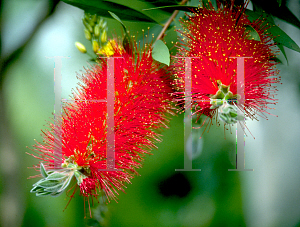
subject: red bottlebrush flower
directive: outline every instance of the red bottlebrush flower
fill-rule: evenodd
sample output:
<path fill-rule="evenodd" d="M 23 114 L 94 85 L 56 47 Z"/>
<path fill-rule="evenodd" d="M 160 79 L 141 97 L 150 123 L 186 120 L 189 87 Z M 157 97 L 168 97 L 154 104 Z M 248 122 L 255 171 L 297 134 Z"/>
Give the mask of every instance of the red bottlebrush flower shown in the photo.
<path fill-rule="evenodd" d="M 149 46 L 139 53 L 136 46 L 133 54 L 128 54 L 113 41 L 114 47 L 114 57 L 120 57 L 114 59 L 114 80 L 115 92 L 114 115 L 115 157 L 115 168 L 120 171 L 104 171 L 110 167 L 107 167 L 107 109 L 109 104 L 100 100 L 107 100 L 107 75 L 108 67 L 106 58 L 99 58 L 99 63 L 86 71 L 81 78 L 82 83 L 73 94 L 72 101 L 67 103 L 63 108 L 63 112 L 61 120 L 49 125 L 51 129 L 43 133 L 43 143 L 36 143 L 34 151 L 39 155 L 33 155 L 44 162 L 34 168 L 40 168 L 44 178 L 35 184 L 31 191 L 40 196 L 47 195 L 56 196 L 66 189 L 74 175 L 77 180 L 82 196 L 98 196 L 97 191 L 102 190 L 109 199 L 115 199 L 119 190 L 124 191 L 125 182 L 129 183 L 134 174 L 141 165 L 143 155 L 155 147 L 154 142 L 160 141 L 158 131 L 162 127 L 166 127 L 168 113 L 172 114 L 172 108 L 170 104 L 172 90 L 170 85 L 169 76 L 164 68 L 159 67 L 158 63 L 154 62 L 151 55 L 152 50 Z M 54 151 L 59 146 L 55 138 L 61 138 L 62 148 L 62 154 L 58 154 Z"/>
<path fill-rule="evenodd" d="M 244 120 L 244 116 L 240 115 L 238 109 L 245 113 L 245 117 L 256 119 L 255 114 L 264 116 L 269 108 L 268 105 L 277 103 L 274 97 L 276 90 L 275 84 L 279 82 L 278 72 L 275 68 L 276 63 L 272 59 L 276 53 L 274 51 L 274 43 L 271 37 L 265 33 L 267 28 L 260 19 L 252 22 L 248 19 L 244 8 L 229 8 L 225 6 L 215 10 L 211 4 L 209 8 L 199 8 L 186 20 L 181 21 L 183 27 L 182 38 L 178 57 L 193 57 L 191 61 L 191 86 L 192 106 L 195 110 L 199 119 L 203 113 L 211 120 L 216 116 L 226 124 L 230 124 L 235 123 L 239 120 Z M 231 57 L 252 57 L 244 60 L 245 67 L 244 88 L 245 99 L 243 104 L 239 104 L 240 94 L 237 94 L 237 59 Z M 184 60 L 179 58 L 175 64 L 175 71 L 178 100 L 182 102 L 185 86 L 185 75 Z M 247 30 L 252 27 L 259 34 L 260 42 L 251 38 Z"/>

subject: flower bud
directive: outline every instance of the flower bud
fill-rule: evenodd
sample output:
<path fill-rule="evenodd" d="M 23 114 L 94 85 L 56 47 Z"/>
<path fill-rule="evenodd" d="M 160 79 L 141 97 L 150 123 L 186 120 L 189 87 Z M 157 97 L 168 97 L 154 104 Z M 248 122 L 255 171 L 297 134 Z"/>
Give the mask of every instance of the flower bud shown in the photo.
<path fill-rule="evenodd" d="M 99 17 L 98 16 L 97 23 L 101 28 L 104 21 L 103 18 Z"/>
<path fill-rule="evenodd" d="M 102 43 L 106 43 L 107 41 L 107 34 L 106 30 L 104 30 L 101 35 L 101 39 L 100 37 Z"/>
<path fill-rule="evenodd" d="M 86 48 L 83 44 L 79 42 L 75 42 L 75 45 L 80 52 L 82 53 L 86 53 L 87 52 Z"/>
<path fill-rule="evenodd" d="M 90 32 L 85 28 L 84 31 L 85 37 L 87 40 L 91 40 L 92 36 Z"/>
<path fill-rule="evenodd" d="M 98 25 L 97 24 L 94 28 L 94 35 L 95 37 L 99 37 L 100 33 L 100 26 Z"/>
<path fill-rule="evenodd" d="M 93 49 L 93 50 L 96 54 L 99 48 L 99 45 L 97 41 L 95 40 L 94 39 L 92 43 Z"/>
<path fill-rule="evenodd" d="M 93 33 L 93 29 L 91 25 L 84 19 L 83 18 L 83 23 L 86 29 L 91 33 Z"/>
<path fill-rule="evenodd" d="M 107 26 L 107 21 L 103 21 L 102 25 L 101 26 L 104 30 Z"/>
<path fill-rule="evenodd" d="M 91 16 L 91 21 L 96 22 L 97 20 L 97 14 L 95 14 Z"/>

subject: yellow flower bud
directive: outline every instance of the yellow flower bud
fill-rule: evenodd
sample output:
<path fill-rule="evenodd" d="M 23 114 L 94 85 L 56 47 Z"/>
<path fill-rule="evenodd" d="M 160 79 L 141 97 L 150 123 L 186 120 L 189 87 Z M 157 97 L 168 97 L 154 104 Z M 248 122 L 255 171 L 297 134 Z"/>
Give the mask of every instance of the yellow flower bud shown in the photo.
<path fill-rule="evenodd" d="M 92 43 L 93 49 L 93 50 L 96 54 L 99 49 L 99 45 L 97 41 L 95 40 L 94 39 Z"/>
<path fill-rule="evenodd" d="M 101 35 L 101 39 L 100 37 L 102 43 L 106 43 L 107 41 L 107 35 L 106 30 L 104 30 Z"/>
<path fill-rule="evenodd" d="M 86 53 L 87 52 L 86 48 L 83 44 L 79 42 L 75 42 L 75 45 L 80 52 L 82 53 Z"/>

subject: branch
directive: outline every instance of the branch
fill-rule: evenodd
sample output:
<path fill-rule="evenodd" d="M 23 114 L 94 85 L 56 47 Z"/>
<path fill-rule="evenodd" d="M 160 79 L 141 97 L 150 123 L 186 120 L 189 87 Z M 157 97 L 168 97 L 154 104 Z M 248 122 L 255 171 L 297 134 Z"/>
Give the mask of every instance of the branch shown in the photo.
<path fill-rule="evenodd" d="M 172 22 L 175 17 L 176 17 L 179 12 L 179 10 L 175 10 L 164 26 L 162 30 L 158 36 L 156 40 L 159 40 L 163 38 L 166 31 Z M 188 0 L 183 0 L 178 4 L 180 5 L 184 5 Z"/>

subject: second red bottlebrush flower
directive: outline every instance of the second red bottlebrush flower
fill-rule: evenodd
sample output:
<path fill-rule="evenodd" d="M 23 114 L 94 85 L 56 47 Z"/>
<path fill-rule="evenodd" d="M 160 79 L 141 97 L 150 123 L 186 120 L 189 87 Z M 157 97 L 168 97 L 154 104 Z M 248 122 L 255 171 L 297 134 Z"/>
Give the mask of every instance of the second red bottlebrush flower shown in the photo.
<path fill-rule="evenodd" d="M 167 116 L 173 112 L 170 103 L 172 90 L 167 72 L 152 59 L 150 46 L 146 47 L 139 53 L 136 46 L 130 55 L 114 41 L 113 46 L 114 60 L 114 81 L 115 91 L 114 112 L 115 168 L 120 171 L 104 171 L 109 168 L 107 161 L 107 137 L 108 131 L 107 116 L 109 103 L 103 102 L 107 97 L 107 77 L 108 67 L 106 58 L 100 58 L 98 64 L 87 70 L 81 78 L 82 83 L 73 94 L 72 101 L 64 106 L 62 119 L 50 125 L 50 129 L 43 134 L 43 143 L 36 143 L 34 151 L 38 154 L 34 156 L 44 162 L 34 167 L 40 169 L 44 178 L 37 182 L 31 191 L 38 196 L 56 196 L 63 192 L 75 176 L 82 195 L 87 197 L 92 196 L 98 197 L 98 191 L 102 190 L 109 199 L 115 199 L 119 190 L 124 191 L 125 183 L 129 183 L 134 174 L 141 165 L 143 155 L 155 147 L 154 143 L 160 141 L 157 129 L 166 126 Z M 57 137 L 61 138 L 62 148 L 62 154 L 55 154 L 58 145 L 55 141 Z"/>
<path fill-rule="evenodd" d="M 191 92 L 192 100 L 192 104 L 199 119 L 203 113 L 211 120 L 217 115 L 219 120 L 227 124 L 233 124 L 240 120 L 244 120 L 244 114 L 239 114 L 244 112 L 245 116 L 251 119 L 256 119 L 256 115 L 265 116 L 269 109 L 268 105 L 277 103 L 274 97 L 276 90 L 276 85 L 279 81 L 278 72 L 275 67 L 276 62 L 272 60 L 277 53 L 273 51 L 275 45 L 271 37 L 266 34 L 266 29 L 268 25 L 265 26 L 263 21 L 259 20 L 252 22 L 247 18 L 244 7 L 222 7 L 219 3 L 219 9 L 215 10 L 211 4 L 208 8 L 199 8 L 190 15 L 187 20 L 182 21 L 183 29 L 180 50 L 178 57 L 192 57 L 191 76 L 192 82 L 192 88 Z M 176 83 L 178 99 L 182 101 L 183 99 L 185 84 L 185 75 L 184 60 L 179 58 L 175 64 L 175 69 Z M 245 57 L 244 62 L 245 65 L 244 70 L 245 75 L 244 80 L 244 94 L 245 100 L 243 105 L 239 104 L 239 100 L 242 94 L 238 94 L 237 83 L 237 57 Z M 253 39 L 249 33 L 254 31 L 259 36 L 258 40 Z"/>

